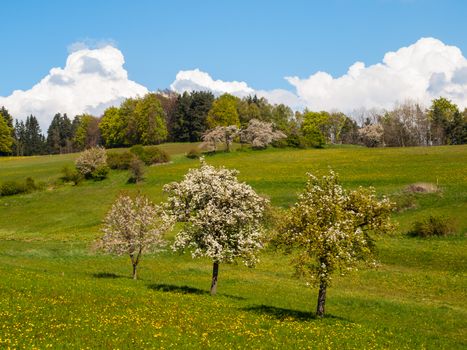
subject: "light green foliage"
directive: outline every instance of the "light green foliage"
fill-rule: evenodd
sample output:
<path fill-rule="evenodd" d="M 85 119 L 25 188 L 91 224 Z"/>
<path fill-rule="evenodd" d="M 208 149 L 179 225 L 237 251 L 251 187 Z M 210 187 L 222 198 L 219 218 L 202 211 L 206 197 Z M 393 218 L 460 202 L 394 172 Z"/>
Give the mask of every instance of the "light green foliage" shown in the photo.
<path fill-rule="evenodd" d="M 99 128 L 106 147 L 114 147 L 118 146 L 125 145 L 125 133 L 127 125 L 127 121 L 124 117 L 120 112 L 119 108 L 115 107 L 111 107 L 106 109 L 99 125 Z"/>
<path fill-rule="evenodd" d="M 137 102 L 134 112 L 134 118 L 137 123 L 137 128 L 138 138 L 142 144 L 147 145 L 156 144 L 160 143 L 167 138 L 168 133 L 164 116 L 164 112 L 160 102 L 154 93 L 149 93 Z"/>
<path fill-rule="evenodd" d="M 453 135 L 452 131 L 454 131 L 460 122 L 461 128 L 465 121 L 460 118 L 460 113 L 457 105 L 453 103 L 449 100 L 443 97 L 436 99 L 434 99 L 428 112 L 428 116 L 431 126 L 431 142 L 436 145 L 456 143 L 463 143 L 461 142 L 457 142 L 457 135 Z M 456 139 L 455 143 L 452 139 Z"/>
<path fill-rule="evenodd" d="M 373 256 L 373 241 L 370 233 L 385 233 L 391 231 L 392 227 L 389 218 L 392 208 L 392 204 L 386 197 L 380 201 L 376 197 L 374 189 L 366 189 L 361 187 L 357 190 L 347 191 L 340 185 L 336 174 L 331 170 L 329 175 L 318 178 L 310 174 L 304 192 L 299 195 L 299 200 L 286 215 L 277 241 L 287 249 L 297 248 L 293 260 L 297 275 L 302 276 L 310 283 L 328 285 L 334 272 L 344 273 L 356 267 L 359 260 L 374 263 Z"/>
<path fill-rule="evenodd" d="M 301 128 L 301 130 L 308 146 L 320 148 L 326 144 L 325 130 L 328 126 L 329 120 L 329 114 L 325 112 L 306 112 L 303 116 L 303 122 Z"/>
<path fill-rule="evenodd" d="M 237 110 L 238 98 L 233 96 L 229 94 L 224 94 L 214 101 L 211 108 L 208 113 L 207 120 L 207 124 L 210 129 L 212 129 L 218 126 L 227 126 L 234 125 L 239 126 L 240 122 L 238 112 Z"/>
<path fill-rule="evenodd" d="M 3 153 L 10 153 L 13 143 L 13 139 L 11 135 L 12 133 L 12 128 L 8 126 L 7 122 L 6 121 L 3 117 L 4 116 L 0 115 L 0 154 Z"/>

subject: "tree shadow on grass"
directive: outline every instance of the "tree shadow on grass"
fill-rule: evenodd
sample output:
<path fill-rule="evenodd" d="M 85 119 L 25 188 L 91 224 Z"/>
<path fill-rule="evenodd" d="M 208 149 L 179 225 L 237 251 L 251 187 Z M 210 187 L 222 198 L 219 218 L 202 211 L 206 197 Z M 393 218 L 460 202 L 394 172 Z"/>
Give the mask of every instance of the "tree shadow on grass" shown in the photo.
<path fill-rule="evenodd" d="M 254 305 L 242 309 L 242 310 L 255 313 L 262 314 L 266 314 L 270 316 L 274 317 L 279 320 L 286 320 L 286 319 L 298 321 L 302 321 L 319 320 L 319 319 L 314 312 L 308 312 L 277 307 L 266 305 Z M 326 314 L 323 318 L 330 319 L 336 319 L 338 320 L 349 321 L 345 319 L 338 316 L 334 316 L 330 314 Z"/>
<path fill-rule="evenodd" d="M 95 273 L 91 275 L 95 278 L 110 279 L 122 278 L 124 277 L 113 273 L 103 272 L 98 272 L 100 273 Z"/>
<path fill-rule="evenodd" d="M 184 285 L 183 286 L 179 286 L 166 284 L 152 284 L 148 286 L 148 288 L 153 290 L 165 292 L 172 292 L 186 294 L 206 295 L 210 294 L 207 291 L 192 287 Z"/>
<path fill-rule="evenodd" d="M 170 292 L 186 294 L 205 295 L 210 295 L 209 291 L 208 291 L 185 285 L 181 286 L 166 284 L 152 284 L 147 287 L 153 290 L 165 292 Z M 219 293 L 218 295 L 238 300 L 244 300 L 245 298 L 237 296 L 230 295 L 224 294 Z"/>

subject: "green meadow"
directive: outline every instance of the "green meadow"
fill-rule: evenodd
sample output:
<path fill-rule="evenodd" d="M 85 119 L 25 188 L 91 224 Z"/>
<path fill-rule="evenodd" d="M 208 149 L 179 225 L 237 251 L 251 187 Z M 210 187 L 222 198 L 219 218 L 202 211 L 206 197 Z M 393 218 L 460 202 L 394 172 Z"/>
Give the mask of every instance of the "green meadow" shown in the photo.
<path fill-rule="evenodd" d="M 327 172 L 329 167 L 338 172 L 344 187 L 373 186 L 379 195 L 387 195 L 399 204 L 400 209 L 392 216 L 399 226 L 395 235 L 378 238 L 376 243 L 380 265 L 374 269 L 363 269 L 344 277 L 336 276 L 328 292 L 325 319 L 314 318 L 318 290 L 295 278 L 288 258 L 268 246 L 261 254 L 261 261 L 253 270 L 240 265 L 220 265 L 218 296 L 209 296 L 212 263 L 205 259 L 192 260 L 191 255 L 167 252 L 144 256 L 140 266 L 138 282 L 132 280 L 129 258 L 103 255 L 93 249 L 103 217 L 119 193 L 140 191 L 156 202 L 164 200 L 163 185 L 172 181 L 179 181 L 189 168 L 198 166 L 198 161 L 185 158 L 184 154 L 193 148 L 193 144 L 163 144 L 163 148 L 172 155 L 171 163 L 146 168 L 145 181 L 139 185 L 127 184 L 128 171 L 112 170 L 108 178 L 100 182 L 86 181 L 77 186 L 59 183 L 60 171 L 65 165 L 73 165 L 76 154 L 14 158 L 0 158 L 0 181 L 32 179 L 43 184 L 45 189 L 27 194 L 0 198 L 0 348 L 78 348 L 83 349 L 176 348 L 353 349 L 466 349 L 467 340 L 467 146 L 392 148 L 333 147 L 319 150 L 271 149 L 263 151 L 240 150 L 206 157 L 207 163 L 240 170 L 239 179 L 248 183 L 259 193 L 269 198 L 277 213 L 292 205 L 305 184 L 307 171 L 319 175 Z M 433 214 L 449 217 L 455 225 L 456 233 L 449 236 L 423 239 L 407 236 L 414 222 Z M 437 185 L 438 191 L 431 193 L 409 193 L 406 188 L 415 182 Z"/>

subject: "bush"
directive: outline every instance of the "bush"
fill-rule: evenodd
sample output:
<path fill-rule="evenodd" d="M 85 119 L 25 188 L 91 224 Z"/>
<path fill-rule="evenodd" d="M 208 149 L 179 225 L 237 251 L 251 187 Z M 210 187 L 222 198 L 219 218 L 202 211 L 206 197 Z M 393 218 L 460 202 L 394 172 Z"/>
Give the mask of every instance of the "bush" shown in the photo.
<path fill-rule="evenodd" d="M 395 210 L 398 212 L 402 212 L 413 209 L 417 208 L 417 201 L 415 195 L 411 193 L 404 191 L 405 192 L 400 192 L 395 194 L 391 196 L 391 200 L 395 203 Z"/>
<path fill-rule="evenodd" d="M 22 183 L 17 181 L 5 181 L 0 187 L 0 194 L 3 196 L 9 196 L 28 192 L 27 188 L 26 183 Z"/>
<path fill-rule="evenodd" d="M 25 193 L 29 193 L 39 189 L 41 187 L 38 185 L 36 185 L 35 181 L 29 176 L 24 182 L 14 181 L 6 181 L 0 185 L 0 196 L 8 196 Z"/>
<path fill-rule="evenodd" d="M 170 160 L 170 156 L 167 153 L 156 146 L 150 146 L 144 147 L 140 145 L 136 145 L 130 148 L 130 152 L 137 156 L 137 157 L 147 165 L 149 165 L 168 162 Z"/>
<path fill-rule="evenodd" d="M 109 169 L 128 170 L 130 167 L 130 163 L 135 156 L 135 155 L 127 151 L 120 153 L 112 152 L 108 152 L 107 155 L 107 165 L 111 168 Z"/>
<path fill-rule="evenodd" d="M 162 150 L 156 146 L 149 146 L 145 148 L 145 152 L 149 162 L 149 164 L 153 164 L 166 163 L 170 161 L 170 157 L 168 153 Z M 148 164 L 144 160 L 142 161 L 146 163 L 147 164 Z"/>
<path fill-rule="evenodd" d="M 412 231 L 409 232 L 409 235 L 416 237 L 421 237 L 423 238 L 435 236 L 446 236 L 455 233 L 455 226 L 451 218 L 448 217 L 431 215 L 430 216 L 420 221 L 414 223 Z"/>
<path fill-rule="evenodd" d="M 130 152 L 137 156 L 139 159 L 146 163 L 144 159 L 145 157 L 145 151 L 143 146 L 141 145 L 135 145 L 130 148 Z"/>
<path fill-rule="evenodd" d="M 196 148 L 192 148 L 186 155 L 186 157 L 190 159 L 196 159 L 200 158 L 201 154 L 200 150 Z"/>
<path fill-rule="evenodd" d="M 103 180 L 107 177 L 109 170 L 109 168 L 106 164 L 95 169 L 91 174 L 91 178 L 98 181 Z"/>
<path fill-rule="evenodd" d="M 36 186 L 35 182 L 31 177 L 27 177 L 25 181 L 25 185 L 27 192 L 31 192 L 39 188 Z"/>
<path fill-rule="evenodd" d="M 100 147 L 95 147 L 84 151 L 80 155 L 75 162 L 76 168 L 81 175 L 88 179 L 92 178 L 97 180 L 101 180 L 106 177 L 108 172 L 107 161 L 107 155 L 105 149 Z"/>
<path fill-rule="evenodd" d="M 307 142 L 305 138 L 301 135 L 296 134 L 292 134 L 288 136 L 285 141 L 288 147 L 299 148 L 303 149 L 308 147 Z"/>
<path fill-rule="evenodd" d="M 65 166 L 62 170 L 62 174 L 63 174 L 60 179 L 64 182 L 66 183 L 70 182 L 74 184 L 74 185 L 78 185 L 83 179 L 83 177 L 77 170 L 72 168 L 68 166 Z"/>
<path fill-rule="evenodd" d="M 144 172 L 144 164 L 141 160 L 134 156 L 130 163 L 130 169 L 129 167 L 130 173 L 130 177 L 128 181 L 128 183 L 138 183 L 143 180 Z"/>

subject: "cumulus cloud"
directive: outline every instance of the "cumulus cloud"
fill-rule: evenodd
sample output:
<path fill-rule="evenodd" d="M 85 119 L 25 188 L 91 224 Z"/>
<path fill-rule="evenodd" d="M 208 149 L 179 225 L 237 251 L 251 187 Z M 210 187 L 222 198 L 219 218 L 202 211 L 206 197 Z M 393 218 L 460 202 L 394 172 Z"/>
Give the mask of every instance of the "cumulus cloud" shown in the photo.
<path fill-rule="evenodd" d="M 361 62 L 356 62 L 349 67 L 346 74 L 335 78 L 328 73 L 319 71 L 306 78 L 294 77 L 284 77 L 294 88 L 294 92 L 281 89 L 268 91 L 255 89 L 242 82 L 229 82 L 212 79 L 209 74 L 198 70 L 184 71 L 179 72 L 171 86 L 174 91 L 209 90 L 217 94 L 230 93 L 241 97 L 246 95 L 255 94 L 268 98 L 271 102 L 287 104 L 297 109 L 307 107 L 313 110 L 340 110 L 348 113 L 363 108 L 392 108 L 395 103 L 410 99 L 428 106 L 431 100 L 440 96 L 446 97 L 463 107 L 467 107 L 467 61 L 458 47 L 446 45 L 439 40 L 432 38 L 422 38 L 412 45 L 385 54 L 382 62 L 368 66 Z"/>
<path fill-rule="evenodd" d="M 286 77 L 287 81 L 295 87 L 298 96 L 306 101 L 307 105 L 315 109 L 326 109 L 335 108 L 346 111 L 361 108 L 391 108 L 395 102 L 411 99 L 423 104 L 428 105 L 432 99 L 441 96 L 447 97 L 462 106 L 467 106 L 467 61 L 460 49 L 454 46 L 449 46 L 434 38 L 422 38 L 410 46 L 401 48 L 394 52 L 386 53 L 381 63 L 366 67 L 363 62 L 356 62 L 349 68 L 346 74 L 336 78 L 325 72 L 318 72 L 305 79 L 294 77 Z"/>
<path fill-rule="evenodd" d="M 71 117 L 82 113 L 101 114 L 106 107 L 119 104 L 125 98 L 143 95 L 149 92 L 147 88 L 128 79 L 128 74 L 124 67 L 124 58 L 122 53 L 115 47 L 108 45 L 93 49 L 85 48 L 82 43 L 74 46 L 74 50 L 69 54 L 64 68 L 52 68 L 47 76 L 29 90 L 17 90 L 7 97 L 0 97 L 0 105 L 4 105 L 12 115 L 19 119 L 23 119 L 28 115 L 32 114 L 37 117 L 44 132 L 46 131 L 54 114 L 58 112 L 66 113 Z"/>
<path fill-rule="evenodd" d="M 427 106 L 433 98 L 443 96 L 452 100 L 462 108 L 467 107 L 467 61 L 459 48 L 447 45 L 435 38 L 422 38 L 413 44 L 385 54 L 381 62 L 367 66 L 362 62 L 354 62 L 343 76 L 335 77 L 326 72 L 318 71 L 307 78 L 295 77 L 284 77 L 291 85 L 291 91 L 283 89 L 259 90 L 249 86 L 246 82 L 215 80 L 209 74 L 198 69 L 180 71 L 171 85 L 172 90 L 180 93 L 197 90 L 211 91 L 216 95 L 228 93 L 241 97 L 255 94 L 266 98 L 273 104 L 283 103 L 295 109 L 302 109 L 306 107 L 313 110 L 340 110 L 347 113 L 365 108 L 369 109 L 392 108 L 395 103 L 410 99 Z M 25 91 L 17 90 L 7 97 L 0 97 L 0 106 L 4 105 L 16 118 L 24 118 L 31 113 L 39 119 L 42 128 L 45 132 L 52 117 L 57 112 L 66 113 L 71 116 L 82 113 L 101 114 L 104 109 L 112 105 L 118 105 L 123 99 L 147 93 L 147 88 L 128 79 L 128 75 L 123 66 L 125 58 L 119 50 L 105 42 L 93 43 L 94 49 L 89 49 L 88 43 L 80 42 L 69 47 L 70 53 L 64 68 L 52 68 L 47 76 L 29 90 Z"/>
<path fill-rule="evenodd" d="M 281 89 L 267 90 L 256 90 L 249 86 L 246 82 L 230 81 L 214 80 L 209 74 L 198 69 L 188 70 L 178 72 L 174 81 L 171 85 L 170 88 L 174 91 L 181 93 L 193 91 L 211 91 L 213 94 L 218 95 L 228 93 L 238 97 L 245 97 L 251 95 L 256 95 L 267 98 L 272 103 L 283 103 L 295 108 L 299 108 L 302 107 L 302 101 L 293 93 L 289 91 Z"/>

